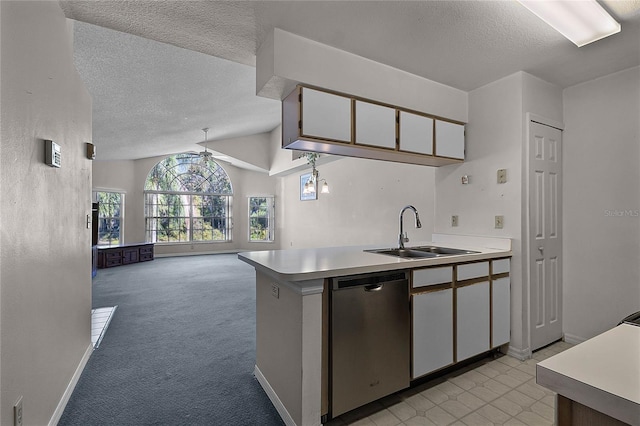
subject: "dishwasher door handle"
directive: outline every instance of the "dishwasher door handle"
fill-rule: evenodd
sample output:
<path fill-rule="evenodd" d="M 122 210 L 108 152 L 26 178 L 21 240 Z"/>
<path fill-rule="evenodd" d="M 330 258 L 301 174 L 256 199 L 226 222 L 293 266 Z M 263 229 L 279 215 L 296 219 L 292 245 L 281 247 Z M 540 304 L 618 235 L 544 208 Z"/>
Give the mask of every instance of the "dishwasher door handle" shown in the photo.
<path fill-rule="evenodd" d="M 381 284 L 374 284 L 370 285 L 364 286 L 364 290 L 367 292 L 380 291 L 383 287 L 385 285 Z"/>

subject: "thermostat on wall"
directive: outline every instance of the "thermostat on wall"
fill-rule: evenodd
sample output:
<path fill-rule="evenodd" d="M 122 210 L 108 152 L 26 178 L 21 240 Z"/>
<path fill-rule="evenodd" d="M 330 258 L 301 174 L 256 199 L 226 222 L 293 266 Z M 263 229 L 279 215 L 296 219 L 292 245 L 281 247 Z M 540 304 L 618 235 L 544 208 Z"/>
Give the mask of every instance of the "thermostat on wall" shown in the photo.
<path fill-rule="evenodd" d="M 61 149 L 59 145 L 54 142 L 50 140 L 45 140 L 45 163 L 50 166 L 60 168 L 61 166 Z"/>

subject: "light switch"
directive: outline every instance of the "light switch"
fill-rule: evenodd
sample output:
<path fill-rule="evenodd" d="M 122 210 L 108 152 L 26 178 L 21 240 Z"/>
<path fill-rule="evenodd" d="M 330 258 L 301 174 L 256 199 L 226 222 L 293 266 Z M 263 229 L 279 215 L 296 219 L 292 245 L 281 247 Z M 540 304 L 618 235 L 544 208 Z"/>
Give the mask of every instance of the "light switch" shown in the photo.
<path fill-rule="evenodd" d="M 452 215 L 451 218 L 451 226 L 453 227 L 457 227 L 458 225 L 458 216 L 456 215 Z"/>
<path fill-rule="evenodd" d="M 502 184 L 507 182 L 507 173 L 506 169 L 499 169 L 497 172 L 497 182 L 498 184 Z"/>
<path fill-rule="evenodd" d="M 498 215 L 496 216 L 495 217 L 495 229 L 503 229 L 503 227 L 504 219 L 502 215 Z"/>

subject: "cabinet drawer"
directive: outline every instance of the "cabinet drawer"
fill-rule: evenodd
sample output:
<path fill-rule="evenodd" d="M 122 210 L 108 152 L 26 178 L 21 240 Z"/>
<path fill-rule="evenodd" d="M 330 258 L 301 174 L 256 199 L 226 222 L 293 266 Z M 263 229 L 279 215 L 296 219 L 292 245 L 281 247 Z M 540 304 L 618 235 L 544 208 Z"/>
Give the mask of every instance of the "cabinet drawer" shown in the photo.
<path fill-rule="evenodd" d="M 142 247 L 139 249 L 140 255 L 153 254 L 153 247 Z"/>
<path fill-rule="evenodd" d="M 412 271 L 412 287 L 417 288 L 427 286 L 452 282 L 453 276 L 453 266 L 448 266 L 446 267 L 434 268 L 418 269 Z"/>
<path fill-rule="evenodd" d="M 496 260 L 492 261 L 492 274 L 510 273 L 510 259 L 498 259 L 500 260 Z"/>
<path fill-rule="evenodd" d="M 153 260 L 154 258 L 153 253 L 149 253 L 143 254 L 141 252 L 139 260 L 140 262 L 145 261 Z"/>
<path fill-rule="evenodd" d="M 459 265 L 457 267 L 457 281 L 461 281 L 475 278 L 488 277 L 489 275 L 489 262 L 478 262 L 474 263 Z"/>
<path fill-rule="evenodd" d="M 105 267 L 109 267 L 122 265 L 122 258 L 120 257 L 116 257 L 118 258 L 107 259 Z"/>
<path fill-rule="evenodd" d="M 115 251 L 109 251 L 105 253 L 107 261 L 108 260 L 117 258 L 121 258 L 122 254 L 123 253 L 119 250 Z"/>

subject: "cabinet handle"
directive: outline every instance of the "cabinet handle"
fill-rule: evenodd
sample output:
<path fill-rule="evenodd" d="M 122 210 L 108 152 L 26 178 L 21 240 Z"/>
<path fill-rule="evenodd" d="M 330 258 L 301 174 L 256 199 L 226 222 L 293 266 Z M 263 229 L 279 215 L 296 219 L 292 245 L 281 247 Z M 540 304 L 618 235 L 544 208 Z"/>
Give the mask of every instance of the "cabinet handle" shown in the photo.
<path fill-rule="evenodd" d="M 369 285 L 364 287 L 365 291 L 368 292 L 379 291 L 383 288 L 383 284 L 376 284 L 372 285 Z"/>

